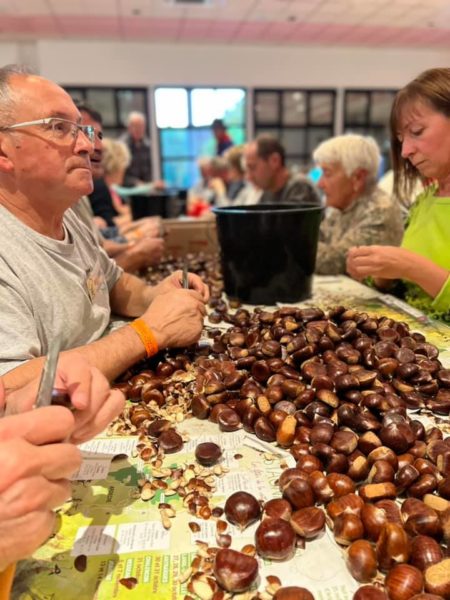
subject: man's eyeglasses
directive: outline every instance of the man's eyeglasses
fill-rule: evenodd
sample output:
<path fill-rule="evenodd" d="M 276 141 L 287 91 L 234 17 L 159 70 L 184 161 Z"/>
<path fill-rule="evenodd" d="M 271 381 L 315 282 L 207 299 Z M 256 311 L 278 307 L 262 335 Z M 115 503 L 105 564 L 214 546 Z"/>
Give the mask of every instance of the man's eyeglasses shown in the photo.
<path fill-rule="evenodd" d="M 6 131 L 35 125 L 42 125 L 46 126 L 56 140 L 63 141 L 70 137 L 75 141 L 80 131 L 85 135 L 92 144 L 95 142 L 95 128 L 91 125 L 81 125 L 75 122 L 63 118 L 55 117 L 46 118 L 32 121 L 19 123 L 4 127 L 1 127 L 0 130 Z"/>

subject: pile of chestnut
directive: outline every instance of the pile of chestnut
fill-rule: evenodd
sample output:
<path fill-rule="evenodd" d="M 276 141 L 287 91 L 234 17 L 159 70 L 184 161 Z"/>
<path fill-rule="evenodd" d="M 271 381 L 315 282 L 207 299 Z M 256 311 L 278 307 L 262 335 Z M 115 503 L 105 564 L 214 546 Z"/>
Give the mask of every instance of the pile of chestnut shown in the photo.
<path fill-rule="evenodd" d="M 283 561 L 292 556 L 299 539 L 311 540 L 322 532 L 327 522 L 333 530 L 336 541 L 346 548 L 346 563 L 354 578 L 363 584 L 384 579 L 384 586 L 366 585 L 355 594 L 355 600 L 380 599 L 396 600 L 450 598 L 450 437 L 444 438 L 442 428 L 433 427 L 427 430 L 411 411 L 448 416 L 450 411 L 450 370 L 443 367 L 438 356 L 438 350 L 419 333 L 410 331 L 407 324 L 387 318 L 377 318 L 342 307 L 334 307 L 325 313 L 319 308 L 284 307 L 274 312 L 239 309 L 232 315 L 220 310 L 215 313 L 232 324 L 226 332 L 212 331 L 212 354 L 196 359 L 197 376 L 191 411 L 196 418 L 214 420 L 222 431 L 233 431 L 242 427 L 266 442 L 274 442 L 290 451 L 297 461 L 296 467 L 284 470 L 279 478 L 280 498 L 266 502 L 254 544 L 260 556 Z"/>
<path fill-rule="evenodd" d="M 153 435 L 148 419 L 166 408 L 187 410 L 195 417 L 216 422 L 223 433 L 243 428 L 266 442 L 273 442 L 290 451 L 296 460 L 296 467 L 284 469 L 279 479 L 280 496 L 262 505 L 244 491 L 232 495 L 225 504 L 225 517 L 241 527 L 261 519 L 255 538 L 255 550 L 261 557 L 283 561 L 292 557 L 297 547 L 314 539 L 329 525 L 338 544 L 345 548 L 347 568 L 361 586 L 353 600 L 423 600 L 450 599 L 450 437 L 443 438 L 450 409 L 450 371 L 440 364 L 437 348 L 403 322 L 372 316 L 339 306 L 331 309 L 283 307 L 274 312 L 239 308 L 231 315 L 225 302 L 216 296 L 211 300 L 210 323 L 228 322 L 228 330 L 210 329 L 211 346 L 167 358 L 152 369 L 124 384 L 133 402 L 132 424 L 138 416 Z M 220 587 L 233 593 L 250 587 L 255 578 L 255 558 L 230 549 L 225 542 L 216 552 L 213 570 Z M 281 588 L 272 597 L 287 600 L 313 597 L 305 590 Z M 414 414 L 438 415 L 444 425 L 426 429 Z"/>

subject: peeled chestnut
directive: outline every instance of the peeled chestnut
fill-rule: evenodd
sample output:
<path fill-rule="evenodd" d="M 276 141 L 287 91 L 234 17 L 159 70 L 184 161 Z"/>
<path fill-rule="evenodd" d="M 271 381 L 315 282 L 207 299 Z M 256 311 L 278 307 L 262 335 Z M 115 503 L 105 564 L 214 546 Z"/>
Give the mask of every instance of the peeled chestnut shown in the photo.
<path fill-rule="evenodd" d="M 377 560 L 375 551 L 371 544 L 366 540 L 361 539 L 353 542 L 349 547 L 346 556 L 346 564 L 352 576 L 359 582 L 367 582 L 374 578 L 377 572 Z"/>
<path fill-rule="evenodd" d="M 390 600 L 409 600 L 414 595 L 422 591 L 424 582 L 423 576 L 419 569 L 413 566 L 406 564 L 400 564 L 393 567 L 386 576 L 385 584 Z"/>
<path fill-rule="evenodd" d="M 261 512 L 261 506 L 257 499 L 249 493 L 240 491 L 232 494 L 227 500 L 224 508 L 226 516 L 229 522 L 238 526 L 242 530 L 260 518 Z"/>
<path fill-rule="evenodd" d="M 314 600 L 314 596 L 306 589 L 301 587 L 293 586 L 279 588 L 273 597 L 273 600 Z"/>
<path fill-rule="evenodd" d="M 287 560 L 291 558 L 295 552 L 296 542 L 296 535 L 290 524 L 283 519 L 273 518 L 265 518 L 258 527 L 255 534 L 255 542 L 257 553 L 264 558 L 274 560 Z"/>
<path fill-rule="evenodd" d="M 197 445 L 195 451 L 195 456 L 197 460 L 201 465 L 208 466 L 214 465 L 220 458 L 222 454 L 221 448 L 216 444 L 212 442 L 205 442 Z"/>
<path fill-rule="evenodd" d="M 229 592 L 236 593 L 246 591 L 255 581 L 258 574 L 258 561 L 253 557 L 231 549 L 220 549 L 215 556 L 214 565 L 214 575 L 217 581 L 223 588 Z"/>

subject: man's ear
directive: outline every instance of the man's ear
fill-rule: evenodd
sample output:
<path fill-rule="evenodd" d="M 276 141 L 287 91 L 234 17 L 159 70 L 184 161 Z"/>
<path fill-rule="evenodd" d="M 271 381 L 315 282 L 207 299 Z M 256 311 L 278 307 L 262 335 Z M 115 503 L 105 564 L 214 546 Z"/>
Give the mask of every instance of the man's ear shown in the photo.
<path fill-rule="evenodd" d="M 358 168 L 353 172 L 351 177 L 354 191 L 359 194 L 365 189 L 367 181 L 368 174 L 367 170 L 362 168 Z"/>
<path fill-rule="evenodd" d="M 11 173 L 14 169 L 14 165 L 10 157 L 11 151 L 11 140 L 7 138 L 7 136 L 0 133 L 0 172 Z"/>
<path fill-rule="evenodd" d="M 275 169 L 279 169 L 281 165 L 281 159 L 280 155 L 276 152 L 274 152 L 268 157 L 268 161 L 271 167 Z"/>

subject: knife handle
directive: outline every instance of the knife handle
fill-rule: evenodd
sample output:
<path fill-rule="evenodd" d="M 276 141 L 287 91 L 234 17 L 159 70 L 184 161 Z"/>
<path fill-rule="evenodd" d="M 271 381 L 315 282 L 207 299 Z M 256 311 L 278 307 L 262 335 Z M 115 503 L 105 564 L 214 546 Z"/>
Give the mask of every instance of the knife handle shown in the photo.
<path fill-rule="evenodd" d="M 0 600 L 9 600 L 11 592 L 16 568 L 16 564 L 14 563 L 7 567 L 4 571 L 0 572 Z"/>

